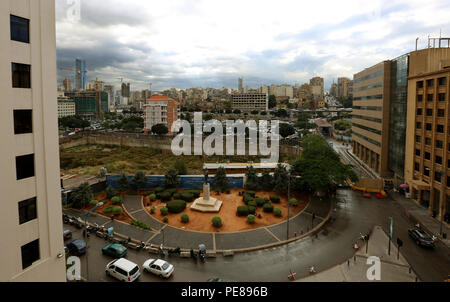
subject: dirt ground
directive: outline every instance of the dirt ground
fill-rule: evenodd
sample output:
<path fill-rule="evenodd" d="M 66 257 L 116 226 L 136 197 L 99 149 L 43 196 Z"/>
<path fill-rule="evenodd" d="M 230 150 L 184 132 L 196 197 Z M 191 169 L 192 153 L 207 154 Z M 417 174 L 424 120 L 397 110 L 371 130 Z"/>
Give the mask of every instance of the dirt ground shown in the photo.
<path fill-rule="evenodd" d="M 104 204 L 96 209 L 96 213 L 111 218 L 113 215 L 115 220 L 118 220 L 123 222 L 130 223 L 132 219 L 126 212 L 123 206 L 121 206 L 123 210 L 122 214 L 114 216 L 115 215 L 111 214 L 107 214 L 103 213 L 103 211 L 106 207 L 111 206 L 116 206 L 118 205 L 113 205 L 109 199 L 108 199 L 106 194 L 107 193 L 103 192 L 94 196 L 94 199 L 100 202 L 104 201 Z M 92 209 L 92 205 L 84 208 L 84 210 L 88 210 Z"/>
<path fill-rule="evenodd" d="M 256 216 L 261 215 L 261 218 L 256 217 L 255 223 L 251 225 L 247 221 L 247 217 L 239 217 L 236 215 L 237 207 L 245 204 L 242 200 L 242 196 L 239 196 L 239 192 L 245 189 L 232 189 L 230 194 L 222 193 L 219 195 L 211 191 L 211 196 L 217 198 L 223 202 L 221 209 L 219 213 L 203 213 L 189 209 L 192 203 L 188 203 L 186 208 L 183 212 L 176 214 L 167 214 L 169 219 L 168 224 L 172 226 L 188 230 L 206 232 L 233 232 L 254 229 L 279 223 L 287 219 L 287 197 L 282 195 L 280 204 L 274 204 L 274 208 L 280 208 L 282 211 L 282 217 L 277 217 L 272 213 L 264 213 L 262 207 L 257 208 L 256 212 Z M 290 206 L 290 217 L 295 216 L 305 208 L 308 202 L 308 195 L 303 193 L 291 196 L 291 198 L 297 198 L 298 204 L 296 207 Z M 162 222 L 164 216 L 160 212 L 160 208 L 165 206 L 165 203 L 159 201 L 151 202 L 146 198 L 144 201 L 144 205 L 149 214 L 151 208 L 155 206 L 156 210 L 152 216 Z M 273 195 L 279 196 L 276 192 L 257 191 L 256 196 L 264 198 Z M 219 228 L 214 227 L 211 221 L 214 216 L 219 216 L 222 220 L 223 225 Z M 185 213 L 189 215 L 189 222 L 185 223 L 181 222 L 181 215 Z"/>

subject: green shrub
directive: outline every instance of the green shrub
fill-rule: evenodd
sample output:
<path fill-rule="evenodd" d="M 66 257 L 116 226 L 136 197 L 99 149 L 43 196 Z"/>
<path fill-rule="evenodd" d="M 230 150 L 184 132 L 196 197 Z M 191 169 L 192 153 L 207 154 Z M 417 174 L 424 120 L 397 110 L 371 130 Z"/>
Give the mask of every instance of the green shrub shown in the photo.
<path fill-rule="evenodd" d="M 177 192 L 176 189 L 177 188 L 170 188 L 172 189 L 167 189 L 163 192 L 165 192 L 169 193 L 171 197 Z"/>
<path fill-rule="evenodd" d="M 159 193 L 159 199 L 162 201 L 168 201 L 170 200 L 172 196 L 170 192 L 165 192 L 167 191 Z"/>
<path fill-rule="evenodd" d="M 150 201 L 155 201 L 156 199 L 156 194 L 150 194 L 149 197 Z"/>
<path fill-rule="evenodd" d="M 292 206 L 297 206 L 298 204 L 298 200 L 294 198 L 292 198 L 289 200 L 289 204 Z"/>
<path fill-rule="evenodd" d="M 167 223 L 169 219 L 168 218 L 167 216 L 164 216 L 163 221 L 165 223 Z"/>
<path fill-rule="evenodd" d="M 96 200 L 91 200 L 89 204 L 91 206 L 95 207 L 98 203 L 98 201 Z"/>
<path fill-rule="evenodd" d="M 164 191 L 165 189 L 162 187 L 157 187 L 154 189 L 155 193 L 160 193 Z"/>
<path fill-rule="evenodd" d="M 188 223 L 189 221 L 189 216 L 186 214 L 182 214 L 181 217 L 181 221 L 184 223 Z"/>
<path fill-rule="evenodd" d="M 254 198 L 250 195 L 246 193 L 246 195 L 245 193 L 243 197 L 243 201 L 246 205 L 247 204 L 251 201 L 254 201 Z"/>
<path fill-rule="evenodd" d="M 271 202 L 269 201 L 271 200 L 267 197 L 264 198 L 265 203 Z"/>
<path fill-rule="evenodd" d="M 175 199 L 182 199 L 181 196 L 182 193 L 178 192 L 174 193 L 172 197 Z"/>
<path fill-rule="evenodd" d="M 244 194 L 247 194 L 254 198 L 256 194 L 256 192 L 254 191 L 248 191 Z"/>
<path fill-rule="evenodd" d="M 186 202 L 183 200 L 172 200 L 167 203 L 167 208 L 170 213 L 179 213 L 183 211 L 186 207 Z"/>
<path fill-rule="evenodd" d="M 123 200 L 121 196 L 116 196 L 111 199 L 112 204 L 122 204 L 123 202 Z"/>
<path fill-rule="evenodd" d="M 249 214 L 253 214 L 253 216 L 256 212 L 257 207 L 253 206 L 248 206 L 248 210 Z"/>
<path fill-rule="evenodd" d="M 220 217 L 216 216 L 212 218 L 212 222 L 213 226 L 217 227 L 221 227 L 222 225 L 222 221 Z"/>
<path fill-rule="evenodd" d="M 150 209 L 150 213 L 153 214 L 154 214 L 156 209 L 157 208 L 153 207 Z"/>
<path fill-rule="evenodd" d="M 133 219 L 130 223 L 131 225 L 136 226 L 145 230 L 151 230 L 153 229 L 144 223 Z"/>
<path fill-rule="evenodd" d="M 104 215 L 105 214 L 111 214 L 113 210 L 113 207 L 111 206 L 109 206 L 107 207 L 103 210 Z"/>
<path fill-rule="evenodd" d="M 270 201 L 271 199 L 272 203 L 280 203 L 280 197 L 276 196 L 270 196 Z"/>
<path fill-rule="evenodd" d="M 164 207 L 163 207 L 161 208 L 160 209 L 160 213 L 163 215 L 167 215 L 169 211 L 168 212 L 168 208 Z"/>
<path fill-rule="evenodd" d="M 276 217 L 281 217 L 282 215 L 282 210 L 279 208 L 275 208 L 273 211 L 273 212 Z"/>
<path fill-rule="evenodd" d="M 194 198 L 199 198 L 200 196 L 200 190 L 194 189 L 192 190 L 186 191 L 193 194 L 194 196 Z"/>
<path fill-rule="evenodd" d="M 249 201 L 248 206 L 251 207 L 249 206 L 256 207 L 257 207 L 257 202 L 255 201 Z"/>
<path fill-rule="evenodd" d="M 253 224 L 255 223 L 255 218 L 257 218 L 253 215 L 248 215 L 247 218 L 248 223 Z"/>
<path fill-rule="evenodd" d="M 247 206 L 238 206 L 237 209 L 237 215 L 240 216 L 248 216 L 249 212 L 249 210 Z"/>
<path fill-rule="evenodd" d="M 262 207 L 266 202 L 267 201 L 263 198 L 256 198 L 255 200 L 257 207 Z"/>
<path fill-rule="evenodd" d="M 269 213 L 273 212 L 274 207 L 273 204 L 269 203 L 265 203 L 267 204 L 264 204 L 263 209 L 264 212 Z"/>
<path fill-rule="evenodd" d="M 192 193 L 188 192 L 185 192 L 181 194 L 181 199 L 187 202 L 192 202 L 194 198 L 194 195 Z"/>
<path fill-rule="evenodd" d="M 122 214 L 123 210 L 122 207 L 118 206 L 114 206 L 112 209 L 112 213 L 115 215 L 119 215 Z"/>

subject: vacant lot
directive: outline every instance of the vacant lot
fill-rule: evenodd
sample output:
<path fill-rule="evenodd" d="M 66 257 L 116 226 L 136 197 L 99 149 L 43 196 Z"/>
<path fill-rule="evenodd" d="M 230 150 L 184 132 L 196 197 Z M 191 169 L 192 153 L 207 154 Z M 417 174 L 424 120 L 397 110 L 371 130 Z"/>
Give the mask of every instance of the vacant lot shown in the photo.
<path fill-rule="evenodd" d="M 63 174 L 92 175 L 96 175 L 100 173 L 100 168 L 105 167 L 109 173 L 117 173 L 124 172 L 128 174 L 133 174 L 137 171 L 143 171 L 149 175 L 161 175 L 165 173 L 168 168 L 172 167 L 177 160 L 181 160 L 185 162 L 187 169 L 187 173 L 193 175 L 202 173 L 203 162 L 215 163 L 218 162 L 248 162 L 250 161 L 259 162 L 259 157 L 255 156 L 177 156 L 170 154 L 165 154 L 160 150 L 155 150 L 147 148 L 127 147 L 96 145 L 85 145 L 72 148 L 61 150 L 60 155 L 61 169 Z M 282 158 L 282 160 L 287 160 L 291 163 L 296 158 Z"/>

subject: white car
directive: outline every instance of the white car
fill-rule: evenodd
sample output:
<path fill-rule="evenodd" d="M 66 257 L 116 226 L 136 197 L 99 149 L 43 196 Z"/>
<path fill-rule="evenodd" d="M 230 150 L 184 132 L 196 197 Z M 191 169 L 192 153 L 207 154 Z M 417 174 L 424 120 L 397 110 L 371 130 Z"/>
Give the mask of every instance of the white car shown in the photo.
<path fill-rule="evenodd" d="M 143 263 L 143 270 L 152 273 L 161 277 L 168 278 L 173 274 L 174 268 L 171 264 L 163 260 L 159 259 L 149 259 Z"/>
<path fill-rule="evenodd" d="M 140 277 L 140 271 L 138 265 L 124 258 L 120 258 L 112 261 L 106 265 L 106 274 L 115 278 L 121 281 L 128 282 L 132 282 L 136 280 Z"/>

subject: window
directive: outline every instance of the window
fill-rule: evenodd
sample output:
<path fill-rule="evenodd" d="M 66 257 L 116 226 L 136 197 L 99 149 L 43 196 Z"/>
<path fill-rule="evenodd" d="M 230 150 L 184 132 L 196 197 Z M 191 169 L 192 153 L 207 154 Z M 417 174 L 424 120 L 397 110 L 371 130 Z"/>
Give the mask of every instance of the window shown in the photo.
<path fill-rule="evenodd" d="M 417 84 L 417 88 L 423 88 L 423 86 L 424 82 L 422 81 L 418 81 Z"/>
<path fill-rule="evenodd" d="M 27 200 L 19 202 L 19 224 L 23 224 L 37 218 L 36 202 L 36 198 L 32 198 Z"/>
<path fill-rule="evenodd" d="M 429 88 L 433 86 L 434 86 L 434 79 L 430 79 L 426 81 L 427 87 Z"/>
<path fill-rule="evenodd" d="M 440 117 L 444 117 L 445 115 L 445 109 L 438 109 L 437 116 Z"/>
<path fill-rule="evenodd" d="M 14 132 L 16 135 L 19 134 L 32 133 L 32 110 L 14 110 Z"/>
<path fill-rule="evenodd" d="M 442 149 L 443 147 L 443 141 L 439 140 L 436 140 L 436 148 Z"/>
<path fill-rule="evenodd" d="M 432 100 L 433 102 L 433 94 L 427 94 L 427 101 L 431 102 Z"/>
<path fill-rule="evenodd" d="M 449 168 L 450 170 L 450 160 L 448 160 L 447 168 Z"/>
<path fill-rule="evenodd" d="M 438 101 L 445 101 L 446 97 L 445 93 L 439 93 L 438 96 Z"/>
<path fill-rule="evenodd" d="M 434 180 L 438 182 L 441 182 L 441 177 L 442 179 L 441 173 L 437 171 L 435 171 L 434 176 Z"/>
<path fill-rule="evenodd" d="M 425 158 L 426 160 L 430 160 L 431 158 L 431 156 L 429 152 L 425 152 Z"/>
<path fill-rule="evenodd" d="M 426 109 L 426 115 L 429 116 L 433 116 L 433 109 Z"/>
<path fill-rule="evenodd" d="M 414 167 L 415 171 L 420 171 L 420 164 L 416 162 L 415 161 Z"/>
<path fill-rule="evenodd" d="M 29 65 L 16 63 L 12 63 L 12 87 L 15 88 L 31 88 L 31 83 L 30 76 L 31 66 Z"/>
<path fill-rule="evenodd" d="M 20 156 L 16 157 L 16 174 L 17 180 L 19 180 L 29 178 L 34 176 L 35 175 L 34 162 L 34 154 L 32 154 L 28 155 Z"/>
<path fill-rule="evenodd" d="M 430 173 L 430 169 L 428 167 L 424 167 L 424 175 L 428 177 L 429 177 Z"/>
<path fill-rule="evenodd" d="M 440 156 L 436 156 L 435 158 L 435 162 L 438 164 L 442 164 L 442 157 Z"/>
<path fill-rule="evenodd" d="M 420 143 L 421 141 L 421 136 L 416 135 L 416 143 Z"/>
<path fill-rule="evenodd" d="M 421 94 L 417 95 L 417 100 L 418 102 L 422 102 L 423 100 L 423 96 L 424 95 Z"/>
<path fill-rule="evenodd" d="M 420 149 L 416 149 L 415 152 L 416 156 L 420 156 L 421 152 Z"/>
<path fill-rule="evenodd" d="M 446 85 L 446 78 L 444 77 L 440 78 L 438 80 L 439 87 L 440 86 Z"/>
<path fill-rule="evenodd" d="M 425 145 L 430 146 L 431 146 L 431 138 L 426 138 L 425 141 Z"/>
<path fill-rule="evenodd" d="M 40 259 L 39 244 L 39 239 L 36 240 L 31 242 L 21 247 L 22 264 L 22 268 L 25 269 L 32 265 L 33 263 L 34 262 Z"/>
<path fill-rule="evenodd" d="M 431 123 L 427 123 L 426 125 L 426 129 L 427 131 L 431 131 L 432 129 L 432 124 Z"/>
<path fill-rule="evenodd" d="M 422 123 L 421 122 L 417 122 L 416 124 L 416 128 L 418 129 L 422 129 Z"/>
<path fill-rule="evenodd" d="M 422 108 L 418 108 L 417 111 L 417 115 L 420 116 L 422 115 Z"/>
<path fill-rule="evenodd" d="M 12 15 L 10 15 L 10 22 L 11 40 L 17 41 L 20 42 L 29 43 L 29 20 L 27 19 Z"/>
<path fill-rule="evenodd" d="M 437 125 L 436 130 L 438 133 L 444 133 L 444 126 L 442 125 Z"/>

